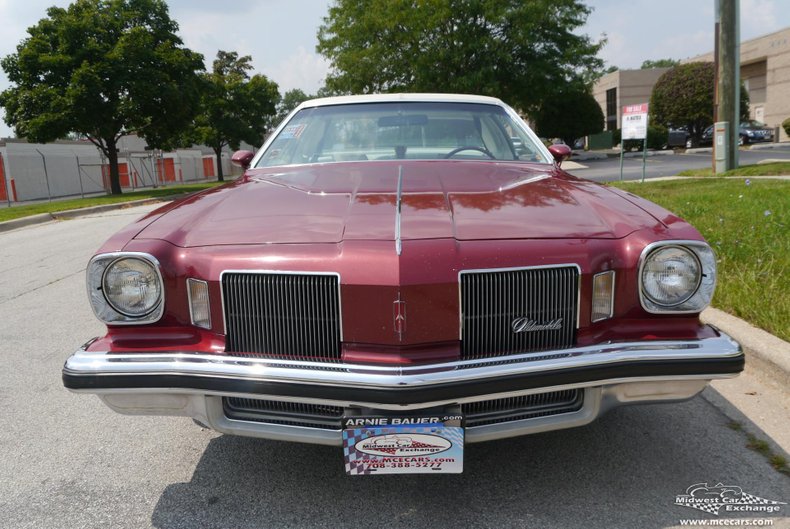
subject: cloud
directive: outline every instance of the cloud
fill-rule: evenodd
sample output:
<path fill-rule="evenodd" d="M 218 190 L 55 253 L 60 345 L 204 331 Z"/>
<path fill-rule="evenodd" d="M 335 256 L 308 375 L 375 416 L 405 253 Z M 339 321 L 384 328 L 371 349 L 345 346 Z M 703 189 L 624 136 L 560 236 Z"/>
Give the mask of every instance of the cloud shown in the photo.
<path fill-rule="evenodd" d="M 299 46 L 295 52 L 270 69 L 272 79 L 277 82 L 282 93 L 295 88 L 299 88 L 309 94 L 313 94 L 322 86 L 329 70 L 330 64 L 328 60 L 321 56 L 307 51 L 303 46 Z"/>
<path fill-rule="evenodd" d="M 756 36 L 767 34 L 779 29 L 780 25 L 779 22 L 780 18 L 777 14 L 777 0 L 742 0 L 740 7 L 741 34 Z"/>

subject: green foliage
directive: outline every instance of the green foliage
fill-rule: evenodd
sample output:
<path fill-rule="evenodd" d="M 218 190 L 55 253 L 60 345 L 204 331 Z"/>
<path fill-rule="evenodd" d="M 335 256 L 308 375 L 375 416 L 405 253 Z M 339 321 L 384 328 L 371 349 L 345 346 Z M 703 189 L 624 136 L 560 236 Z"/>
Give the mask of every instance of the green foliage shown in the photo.
<path fill-rule="evenodd" d="M 60 200 L 49 202 L 41 202 L 5 208 L 0 208 L 0 222 L 45 213 L 50 213 L 57 218 L 57 213 L 71 210 L 103 205 L 124 203 L 137 200 L 152 199 L 172 200 L 186 194 L 201 191 L 216 186 L 219 182 L 200 182 L 202 183 L 162 187 L 155 189 L 147 189 L 143 191 L 135 191 L 119 195 L 104 195 L 78 199 Z"/>
<path fill-rule="evenodd" d="M 282 122 L 288 114 L 296 108 L 301 103 L 312 98 L 312 97 L 300 89 L 293 89 L 286 92 L 283 95 L 277 106 L 277 113 L 274 122 L 275 126 Z"/>
<path fill-rule="evenodd" d="M 647 148 L 657 150 L 662 149 L 667 145 L 668 137 L 668 129 L 661 125 L 649 125 L 647 132 Z M 639 150 L 643 150 L 643 140 L 625 140 L 623 147 L 624 151 Z M 618 145 L 621 141 L 622 129 L 616 129 L 613 133 L 613 141 L 614 145 Z"/>
<path fill-rule="evenodd" d="M 17 52 L 2 59 L 2 67 L 13 86 L 0 94 L 0 104 L 6 111 L 6 122 L 15 128 L 16 134 L 35 142 L 47 142 L 75 133 L 82 134 L 104 152 L 110 161 L 113 193 L 121 193 L 117 165 L 117 141 L 123 135 L 136 133 L 154 147 L 165 148 L 171 145 L 179 130 L 194 117 L 199 99 L 198 71 L 203 70 L 202 56 L 187 49 L 176 34 L 178 26 L 169 16 L 166 3 L 161 0 L 78 0 L 66 8 L 51 7 L 47 11 L 47 16 L 28 29 L 28 36 L 17 47 Z"/>
<path fill-rule="evenodd" d="M 587 85 L 600 71 L 604 62 L 596 56 L 603 44 L 576 33 L 584 24 L 591 10 L 577 0 L 534 0 L 527 2 L 500 0 L 337 0 L 319 29 L 317 50 L 331 61 L 333 70 L 325 82 L 330 90 L 346 93 L 409 92 L 449 92 L 483 94 L 499 97 L 530 115 L 534 115 L 546 99 L 570 84 Z"/>
<path fill-rule="evenodd" d="M 604 116 L 600 106 L 589 92 L 585 90 L 573 90 L 560 93 L 545 101 L 535 116 L 536 130 L 539 136 L 552 138 L 557 137 L 562 138 L 567 145 L 573 145 L 576 138 L 601 132 L 604 126 Z"/>
<path fill-rule="evenodd" d="M 673 67 L 679 65 L 681 61 L 668 58 L 664 59 L 652 60 L 644 60 L 641 66 L 641 69 L 647 69 L 658 68 Z"/>
<path fill-rule="evenodd" d="M 785 131 L 786 134 L 790 136 L 790 118 L 786 118 L 782 123 L 782 126 Z M 778 141 L 778 137 L 777 139 L 774 141 Z"/>
<path fill-rule="evenodd" d="M 765 163 L 745 165 L 717 174 L 721 177 L 736 176 L 743 176 L 747 177 L 756 176 L 790 176 L 790 162 L 775 162 L 771 163 Z M 694 177 L 713 176 L 713 171 L 711 167 L 686 170 L 678 172 L 678 176 L 690 176 Z"/>
<path fill-rule="evenodd" d="M 221 157 L 222 147 L 229 146 L 236 151 L 242 141 L 255 146 L 261 145 L 265 134 L 272 127 L 272 119 L 276 111 L 276 105 L 280 97 L 276 83 L 259 74 L 249 77 L 247 73 L 252 68 L 250 55 L 239 57 L 237 52 L 227 52 L 219 50 L 211 73 L 202 74 L 203 88 L 200 109 L 192 131 L 193 141 L 207 145 L 213 149 L 217 157 L 218 179 L 223 180 Z"/>
<path fill-rule="evenodd" d="M 694 146 L 698 143 L 703 131 L 713 123 L 714 95 L 714 64 L 709 62 L 696 62 L 678 65 L 663 74 L 654 85 L 650 103 L 650 121 L 668 128 L 684 126 L 691 136 Z M 748 93 L 742 86 L 740 106 L 741 118 L 749 118 L 749 100 Z"/>

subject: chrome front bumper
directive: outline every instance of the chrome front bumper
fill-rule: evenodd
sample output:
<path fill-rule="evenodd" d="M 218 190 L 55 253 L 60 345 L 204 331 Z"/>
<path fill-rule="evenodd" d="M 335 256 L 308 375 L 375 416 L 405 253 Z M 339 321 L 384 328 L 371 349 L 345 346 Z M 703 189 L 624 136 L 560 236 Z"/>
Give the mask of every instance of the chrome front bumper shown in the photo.
<path fill-rule="evenodd" d="M 290 361 L 185 352 L 133 353 L 88 352 L 85 346 L 70 357 L 63 368 L 64 385 L 72 391 L 98 394 L 114 411 L 127 414 L 188 416 L 221 432 L 275 439 L 340 445 L 341 431 L 227 419 L 224 413 L 220 397 L 229 396 L 319 404 L 386 413 L 455 406 L 466 403 L 575 388 L 584 388 L 584 404 L 580 410 L 563 414 L 466 428 L 466 442 L 477 442 L 587 424 L 614 406 L 630 403 L 663 402 L 687 399 L 700 392 L 711 379 L 736 376 L 743 369 L 744 357 L 740 345 L 722 332 L 717 337 L 683 341 L 650 341 L 607 344 L 544 352 L 422 366 L 378 366 Z"/>

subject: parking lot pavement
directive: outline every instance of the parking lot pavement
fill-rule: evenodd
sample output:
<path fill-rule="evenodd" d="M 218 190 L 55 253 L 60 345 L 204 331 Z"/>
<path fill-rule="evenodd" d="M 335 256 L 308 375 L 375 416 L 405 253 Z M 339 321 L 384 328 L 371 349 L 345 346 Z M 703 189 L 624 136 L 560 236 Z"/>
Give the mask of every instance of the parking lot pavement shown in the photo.
<path fill-rule="evenodd" d="M 646 179 L 676 175 L 679 171 L 712 167 L 712 153 L 698 153 L 696 154 L 668 154 L 660 156 L 651 156 L 646 159 Z M 589 159 L 582 162 L 586 168 L 580 168 L 575 167 L 566 169 L 569 173 L 579 177 L 601 182 L 607 182 L 619 180 L 620 176 L 619 168 L 620 162 L 619 158 L 608 158 L 604 159 Z M 773 150 L 752 151 L 744 150 L 739 152 L 740 165 L 755 164 L 768 159 L 790 161 L 790 149 L 777 149 Z M 642 179 L 642 157 L 632 157 L 623 159 L 623 180 L 629 180 Z"/>
<path fill-rule="evenodd" d="M 790 503 L 790 478 L 773 470 L 764 457 L 747 448 L 744 434 L 727 426 L 732 420 L 701 396 L 681 404 L 622 408 L 585 427 L 468 446 L 462 475 L 345 477 L 340 448 L 284 443 L 224 436 L 200 428 L 186 418 L 126 417 L 113 413 L 92 396 L 71 394 L 62 387 L 59 371 L 66 357 L 83 342 L 103 331 L 86 302 L 83 273 L 91 253 L 106 237 L 153 206 L 31 227 L 0 234 L 0 336 L 5 364 L 0 372 L 0 397 L 3 427 L 0 431 L 0 526 L 10 528 L 131 528 L 372 527 L 555 527 L 559 528 L 676 527 L 685 519 L 708 520 L 718 516 L 675 504 L 676 497 L 696 483 L 733 485 L 762 498 Z M 790 526 L 786 505 L 770 516 L 777 527 Z M 717 519 L 735 517 L 722 512 Z"/>

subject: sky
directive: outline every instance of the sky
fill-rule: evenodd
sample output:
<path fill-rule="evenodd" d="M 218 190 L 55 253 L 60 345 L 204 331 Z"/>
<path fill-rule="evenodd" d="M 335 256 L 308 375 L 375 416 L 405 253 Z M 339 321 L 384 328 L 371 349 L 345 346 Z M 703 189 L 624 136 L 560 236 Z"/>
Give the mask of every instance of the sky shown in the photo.
<path fill-rule="evenodd" d="M 170 15 L 180 26 L 179 32 L 187 47 L 202 54 L 208 67 L 219 49 L 252 56 L 255 73 L 261 73 L 278 83 L 281 93 L 296 87 L 313 94 L 321 85 L 329 69 L 329 62 L 315 52 L 317 30 L 328 11 L 329 0 L 169 0 Z M 713 50 L 714 0 L 586 0 L 586 4 L 594 8 L 585 26 L 576 30 L 596 40 L 605 37 L 607 42 L 600 55 L 607 63 L 624 69 L 638 68 L 644 60 L 666 58 L 682 59 L 709 52 Z M 29 27 L 45 16 L 47 7 L 68 5 L 70 0 L 0 0 L 0 57 L 13 53 Z M 745 40 L 790 27 L 790 11 L 787 7 L 788 0 L 741 0 L 741 38 Z M 11 136 L 11 130 L 4 122 L 0 122 L 0 137 Z M 9 88 L 8 80 L 0 69 L 0 91 Z"/>

